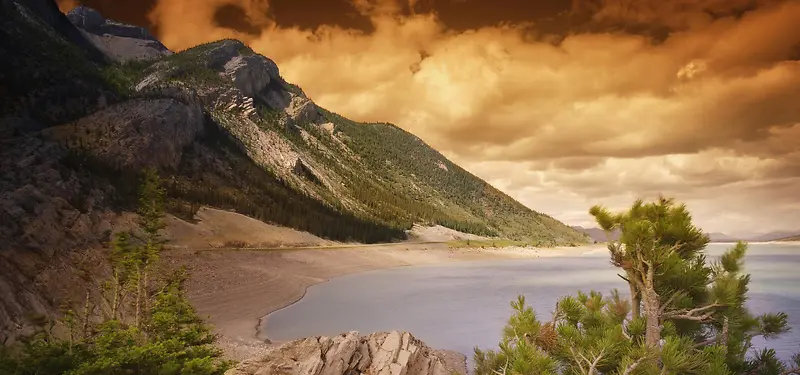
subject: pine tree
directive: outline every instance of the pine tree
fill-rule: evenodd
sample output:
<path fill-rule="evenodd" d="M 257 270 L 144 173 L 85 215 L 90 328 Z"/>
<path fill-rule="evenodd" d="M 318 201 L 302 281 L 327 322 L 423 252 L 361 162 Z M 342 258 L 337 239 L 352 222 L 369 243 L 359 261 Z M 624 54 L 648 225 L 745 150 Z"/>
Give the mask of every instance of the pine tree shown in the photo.
<path fill-rule="evenodd" d="M 150 281 L 149 273 L 156 270 L 157 255 L 164 243 L 159 234 L 163 226 L 163 190 L 155 171 L 147 171 L 140 192 L 140 227 L 145 234 L 141 244 L 135 244 L 129 232 L 118 233 L 113 242 L 110 256 L 112 271 L 106 292 L 110 312 L 100 324 L 93 324 L 88 315 L 83 317 L 83 322 L 78 322 L 75 313 L 65 315 L 64 323 L 71 328 L 79 324 L 84 325 L 84 336 L 79 338 L 70 331 L 69 340 L 63 340 L 50 334 L 49 330 L 42 330 L 24 340 L 23 346 L 15 354 L 0 347 L 0 373 L 20 374 L 58 374 L 81 375 L 120 374 L 177 374 L 220 375 L 230 366 L 229 362 L 220 360 L 222 352 L 213 345 L 216 337 L 197 314 L 187 299 L 183 288 L 186 278 L 184 269 Z M 132 319 L 125 316 L 125 300 L 134 299 L 135 314 Z M 153 296 L 148 293 L 152 283 L 156 287 Z"/>
<path fill-rule="evenodd" d="M 753 358 L 747 358 L 747 353 L 752 347 L 751 340 L 757 336 L 771 338 L 787 331 L 787 316 L 782 313 L 753 316 L 745 306 L 749 275 L 742 273 L 748 245 L 739 242 L 714 262 L 707 261 L 704 251 L 709 239 L 692 224 L 691 216 L 685 206 L 675 204 L 673 200 L 662 198 L 652 204 L 637 200 L 628 211 L 613 214 L 599 205 L 589 211 L 605 231 L 621 230 L 620 239 L 609 243 L 611 263 L 620 269 L 633 298 L 628 301 L 615 290 L 605 297 L 594 290 L 560 299 L 550 322 L 541 323 L 522 297 L 511 303 L 514 312 L 505 329 L 499 351 L 475 351 L 476 374 L 576 374 L 591 375 L 610 374 L 627 375 L 686 374 L 709 375 L 784 375 L 800 373 L 800 355 L 791 366 L 777 361 L 774 351 L 765 349 Z"/>

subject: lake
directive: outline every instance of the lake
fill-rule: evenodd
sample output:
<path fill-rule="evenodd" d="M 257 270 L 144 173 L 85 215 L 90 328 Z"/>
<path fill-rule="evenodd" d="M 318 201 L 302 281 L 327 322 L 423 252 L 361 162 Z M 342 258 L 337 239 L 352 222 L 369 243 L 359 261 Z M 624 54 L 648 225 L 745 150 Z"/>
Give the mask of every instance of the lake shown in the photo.
<path fill-rule="evenodd" d="M 604 293 L 614 288 L 627 295 L 627 284 L 617 276 L 617 269 L 610 265 L 607 250 L 587 252 L 579 256 L 495 261 L 465 262 L 386 269 L 344 276 L 310 287 L 305 297 L 296 303 L 269 315 L 265 334 L 273 340 L 282 341 L 317 335 L 332 335 L 353 330 L 363 333 L 393 330 L 408 331 L 434 348 L 454 350 L 466 354 L 470 360 L 475 346 L 485 349 L 495 349 L 504 326 L 512 311 L 509 303 L 522 293 L 541 320 L 548 320 L 558 298 L 581 290 L 588 291 L 593 289 Z M 753 340 L 757 348 L 768 346 L 774 348 L 785 361 L 800 348 L 800 245 L 751 244 L 745 262 L 751 277 L 748 305 L 753 313 L 782 311 L 788 314 L 793 331 L 767 342 Z M 730 245 L 710 244 L 706 250 L 711 259 L 719 255 Z"/>

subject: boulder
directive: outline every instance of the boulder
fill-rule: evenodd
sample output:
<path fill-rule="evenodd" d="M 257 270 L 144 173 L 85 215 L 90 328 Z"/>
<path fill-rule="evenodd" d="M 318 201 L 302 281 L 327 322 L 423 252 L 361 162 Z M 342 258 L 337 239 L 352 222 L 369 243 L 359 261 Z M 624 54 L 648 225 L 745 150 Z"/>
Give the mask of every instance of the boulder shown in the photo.
<path fill-rule="evenodd" d="M 263 357 L 243 361 L 234 368 L 227 371 L 224 375 L 268 375 L 273 374 L 290 375 L 354 375 L 359 374 L 382 375 L 449 375 L 454 372 L 465 373 L 465 368 L 462 364 L 448 365 L 440 354 L 430 348 L 409 333 L 396 331 L 376 333 L 365 336 L 359 336 L 358 332 L 353 331 L 333 337 L 318 336 L 297 340 L 285 344 L 269 352 Z"/>

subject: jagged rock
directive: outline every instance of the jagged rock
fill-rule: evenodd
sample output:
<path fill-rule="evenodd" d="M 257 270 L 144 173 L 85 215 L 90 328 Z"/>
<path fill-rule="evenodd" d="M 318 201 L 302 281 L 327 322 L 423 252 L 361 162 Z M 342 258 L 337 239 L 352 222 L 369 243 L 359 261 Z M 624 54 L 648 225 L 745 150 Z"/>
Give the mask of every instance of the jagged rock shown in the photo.
<path fill-rule="evenodd" d="M 286 109 L 285 110 L 288 116 L 298 123 L 309 122 L 315 122 L 319 120 L 319 115 L 317 107 L 310 99 L 293 93 L 291 93 L 291 99 Z"/>
<path fill-rule="evenodd" d="M 42 133 L 47 137 L 58 140 L 70 147 L 78 147 L 90 150 L 93 155 L 114 165 L 138 168 L 154 166 L 176 168 L 181 159 L 184 147 L 194 141 L 203 130 L 204 117 L 200 106 L 195 104 L 185 104 L 172 99 L 159 99 L 155 100 L 135 100 L 112 106 L 79 120 L 74 123 L 47 129 Z"/>
<path fill-rule="evenodd" d="M 261 93 L 258 98 L 265 103 L 271 108 L 284 112 L 292 124 L 313 123 L 318 123 L 321 119 L 318 108 L 311 100 L 304 96 L 288 91 L 284 88 L 275 88 L 274 85 L 272 89 Z"/>
<path fill-rule="evenodd" d="M 270 83 L 271 77 L 274 73 L 270 71 L 270 61 L 263 56 L 259 55 L 242 56 L 235 56 L 224 65 L 224 75 L 228 76 L 233 82 L 235 87 L 240 90 L 243 94 L 251 98 L 261 91 Z"/>
<path fill-rule="evenodd" d="M 454 372 L 465 373 L 465 366 L 461 364 L 447 364 L 439 354 L 414 337 L 410 333 L 397 331 L 376 333 L 360 337 L 357 332 L 353 331 L 329 338 L 324 336 L 306 338 L 287 343 L 266 354 L 263 358 L 257 358 L 244 361 L 224 374 L 229 375 L 268 375 L 272 374 L 293 375 L 352 375 L 359 374 L 382 375 L 448 375 Z M 461 356 L 461 363 L 466 358 Z"/>
<path fill-rule="evenodd" d="M 121 23 L 107 19 L 94 9 L 81 5 L 73 9 L 67 14 L 67 18 L 76 26 L 90 33 L 98 35 L 108 34 L 114 36 L 139 39 L 148 40 L 157 42 L 164 51 L 168 49 L 144 28 L 136 26 Z"/>
<path fill-rule="evenodd" d="M 172 53 L 171 51 L 163 49 L 163 45 L 156 41 L 133 38 L 121 37 L 109 35 L 95 35 L 84 31 L 85 37 L 107 56 L 112 59 L 119 62 L 124 62 L 134 60 L 153 60 Z"/>

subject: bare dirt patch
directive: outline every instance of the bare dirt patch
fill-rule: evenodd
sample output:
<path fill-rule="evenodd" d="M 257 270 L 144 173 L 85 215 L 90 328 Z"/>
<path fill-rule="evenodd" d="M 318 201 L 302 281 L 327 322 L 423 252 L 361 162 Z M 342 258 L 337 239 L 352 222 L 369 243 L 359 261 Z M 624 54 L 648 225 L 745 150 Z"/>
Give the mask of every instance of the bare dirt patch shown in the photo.
<path fill-rule="evenodd" d="M 204 248 L 287 247 L 316 246 L 334 245 L 338 243 L 320 238 L 310 233 L 273 225 L 233 212 L 204 207 L 200 207 L 195 217 L 195 223 L 191 223 L 170 215 L 166 219 L 169 242 L 170 247 L 195 249 Z"/>

